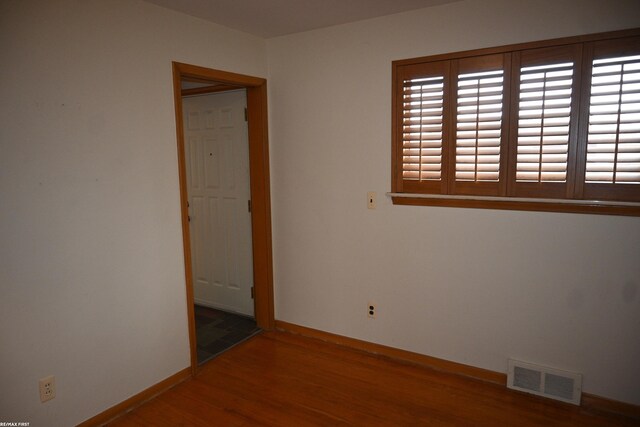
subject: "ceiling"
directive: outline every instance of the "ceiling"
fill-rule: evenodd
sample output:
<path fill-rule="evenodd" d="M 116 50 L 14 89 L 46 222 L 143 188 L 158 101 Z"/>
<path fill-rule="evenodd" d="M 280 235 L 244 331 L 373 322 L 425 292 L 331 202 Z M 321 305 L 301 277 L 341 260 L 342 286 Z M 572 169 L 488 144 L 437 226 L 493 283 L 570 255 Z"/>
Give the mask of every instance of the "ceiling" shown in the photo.
<path fill-rule="evenodd" d="M 458 0 L 145 0 L 154 4 L 261 37 L 268 38 L 367 19 L 453 2 Z"/>

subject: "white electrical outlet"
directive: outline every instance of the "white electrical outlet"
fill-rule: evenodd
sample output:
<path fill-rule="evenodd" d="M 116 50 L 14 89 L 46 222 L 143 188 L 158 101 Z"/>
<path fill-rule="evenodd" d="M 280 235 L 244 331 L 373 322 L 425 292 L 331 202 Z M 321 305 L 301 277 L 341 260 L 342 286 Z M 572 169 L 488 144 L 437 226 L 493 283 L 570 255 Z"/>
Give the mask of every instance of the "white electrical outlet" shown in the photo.
<path fill-rule="evenodd" d="M 370 209 L 376 209 L 376 192 L 368 192 L 367 195 L 367 208 Z"/>
<path fill-rule="evenodd" d="M 367 305 L 367 314 L 369 318 L 374 319 L 376 318 L 376 304 L 372 302 L 368 302 Z"/>
<path fill-rule="evenodd" d="M 39 380 L 39 386 L 40 398 L 41 402 L 45 402 L 54 398 L 56 393 L 55 386 L 55 376 L 49 376 Z"/>

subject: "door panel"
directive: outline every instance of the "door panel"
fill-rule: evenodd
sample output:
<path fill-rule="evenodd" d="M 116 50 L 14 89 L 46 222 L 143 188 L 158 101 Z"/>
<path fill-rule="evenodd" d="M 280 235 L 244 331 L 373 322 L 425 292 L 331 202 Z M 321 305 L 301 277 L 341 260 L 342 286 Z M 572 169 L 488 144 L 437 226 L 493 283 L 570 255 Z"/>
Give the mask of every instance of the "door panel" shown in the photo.
<path fill-rule="evenodd" d="M 253 316 L 254 310 L 251 288 L 253 283 L 251 228 L 251 215 L 247 208 L 250 199 L 247 124 L 245 120 L 246 94 L 243 90 L 183 98 L 184 117 L 187 124 L 185 130 L 188 188 L 193 276 L 194 280 L 194 298 L 196 303 Z"/>

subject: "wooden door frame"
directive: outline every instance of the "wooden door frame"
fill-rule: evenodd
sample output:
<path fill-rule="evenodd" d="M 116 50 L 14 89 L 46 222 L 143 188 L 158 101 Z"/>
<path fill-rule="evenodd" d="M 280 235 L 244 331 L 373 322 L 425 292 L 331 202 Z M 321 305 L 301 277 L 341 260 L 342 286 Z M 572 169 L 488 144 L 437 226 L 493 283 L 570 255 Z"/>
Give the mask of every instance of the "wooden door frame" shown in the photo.
<path fill-rule="evenodd" d="M 191 266 L 191 255 L 185 150 L 181 81 L 186 78 L 194 80 L 227 85 L 233 88 L 247 88 L 247 109 L 251 200 L 252 208 L 251 214 L 254 280 L 255 315 L 257 326 L 268 331 L 274 328 L 273 278 L 269 166 L 266 80 L 264 79 L 176 62 L 172 62 L 177 141 L 181 215 L 189 333 L 191 364 L 192 375 L 196 373 L 198 365 L 196 343 L 193 282 Z"/>

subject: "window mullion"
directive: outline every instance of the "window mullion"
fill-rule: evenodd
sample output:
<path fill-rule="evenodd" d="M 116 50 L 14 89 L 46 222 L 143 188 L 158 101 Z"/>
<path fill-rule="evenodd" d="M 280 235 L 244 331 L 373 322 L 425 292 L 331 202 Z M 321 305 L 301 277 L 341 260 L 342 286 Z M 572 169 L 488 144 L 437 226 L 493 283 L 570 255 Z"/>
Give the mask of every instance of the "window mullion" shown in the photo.
<path fill-rule="evenodd" d="M 506 158 L 506 196 L 514 196 L 515 192 L 517 162 L 518 142 L 519 99 L 520 85 L 521 52 L 514 52 L 511 57 L 510 78 L 511 87 L 510 90 L 509 115 L 508 130 L 508 152 Z"/>
<path fill-rule="evenodd" d="M 446 94 L 445 92 L 447 105 L 446 108 L 445 124 L 447 137 L 443 144 L 443 167 L 445 163 L 444 159 L 446 158 L 446 187 L 445 194 L 455 194 L 456 182 L 455 184 L 456 166 L 456 145 L 457 111 L 458 96 L 457 89 L 457 76 L 459 72 L 459 60 L 451 60 L 447 77 Z"/>

